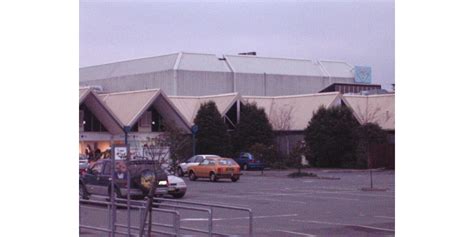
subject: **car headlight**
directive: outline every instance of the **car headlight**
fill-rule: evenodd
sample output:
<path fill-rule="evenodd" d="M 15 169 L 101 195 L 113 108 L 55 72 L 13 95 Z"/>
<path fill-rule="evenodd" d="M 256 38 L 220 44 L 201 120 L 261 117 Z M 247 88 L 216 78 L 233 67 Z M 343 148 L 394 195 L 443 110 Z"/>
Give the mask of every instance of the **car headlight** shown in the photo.
<path fill-rule="evenodd" d="M 159 181 L 158 184 L 159 185 L 167 185 L 167 181 L 165 180 L 161 180 L 163 181 Z"/>

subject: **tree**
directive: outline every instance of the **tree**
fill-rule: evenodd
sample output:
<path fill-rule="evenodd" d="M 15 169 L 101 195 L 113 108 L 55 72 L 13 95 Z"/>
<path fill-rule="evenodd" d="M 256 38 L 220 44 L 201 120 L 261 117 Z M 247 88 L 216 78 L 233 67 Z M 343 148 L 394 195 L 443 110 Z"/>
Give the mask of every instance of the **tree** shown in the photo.
<path fill-rule="evenodd" d="M 196 116 L 194 120 L 194 124 L 198 126 L 199 129 L 196 135 L 196 149 L 197 153 L 202 154 L 215 154 L 223 156 L 227 156 L 230 155 L 230 138 L 228 133 L 227 128 L 218 110 L 216 104 L 212 101 L 210 101 L 201 105 Z"/>
<path fill-rule="evenodd" d="M 272 146 L 274 143 L 274 136 L 272 126 L 269 121 L 265 112 L 263 108 L 258 108 L 256 104 L 252 103 L 253 104 L 244 104 L 241 108 L 240 121 L 236 127 L 233 134 L 233 142 L 234 152 L 237 153 L 243 151 L 248 151 L 252 146 L 256 144 L 260 144 L 264 146 Z"/>
<path fill-rule="evenodd" d="M 387 142 L 387 135 L 385 131 L 377 124 L 373 123 L 366 123 L 357 128 L 357 136 L 358 142 L 356 154 L 357 158 L 357 168 L 367 168 L 368 164 L 369 146 L 373 144 L 382 144 Z"/>
<path fill-rule="evenodd" d="M 293 148 L 291 151 L 290 156 L 289 156 L 294 166 L 298 169 L 297 174 L 297 175 L 301 175 L 301 170 L 303 166 L 302 161 L 303 163 L 303 157 L 305 157 L 306 151 L 306 145 L 304 141 L 299 141 Z"/>
<path fill-rule="evenodd" d="M 304 132 L 305 141 L 307 146 L 307 156 L 310 163 L 315 166 L 326 167 L 342 167 L 346 168 L 355 166 L 356 162 L 355 152 L 357 144 L 356 129 L 359 125 L 357 121 L 353 116 L 352 112 L 346 107 L 338 106 L 328 108 L 320 107 L 317 112 L 313 116 Z"/>
<path fill-rule="evenodd" d="M 279 137 L 285 139 L 285 155 L 291 158 L 290 140 L 288 135 L 286 134 L 285 136 L 285 132 L 291 130 L 291 129 L 293 125 L 293 116 L 294 106 L 287 104 L 285 105 L 280 107 L 276 109 L 272 109 L 271 116 L 270 114 L 271 119 L 271 123 L 273 127 L 276 131 L 283 131 L 282 136 Z"/>

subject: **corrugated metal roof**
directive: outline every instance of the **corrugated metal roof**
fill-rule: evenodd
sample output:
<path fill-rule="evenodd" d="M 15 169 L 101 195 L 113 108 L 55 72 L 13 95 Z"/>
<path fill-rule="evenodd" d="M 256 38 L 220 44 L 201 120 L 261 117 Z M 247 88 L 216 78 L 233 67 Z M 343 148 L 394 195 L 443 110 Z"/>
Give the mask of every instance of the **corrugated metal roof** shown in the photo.
<path fill-rule="evenodd" d="M 329 93 L 322 93 L 302 95 L 290 96 L 264 97 L 260 96 L 242 96 L 242 100 L 248 103 L 256 103 L 258 107 L 260 107 L 264 109 L 272 125 L 274 130 L 304 130 L 307 126 L 313 115 L 318 110 L 320 106 L 329 107 L 337 104 L 340 99 L 340 92 L 331 92 Z"/>
<path fill-rule="evenodd" d="M 183 121 L 177 126 L 189 130 L 191 124 L 187 122 L 186 118 L 171 101 L 165 93 L 160 89 L 153 89 L 149 90 L 144 90 L 104 94 L 98 95 L 112 111 L 124 126 L 133 126 L 142 115 L 150 106 L 155 105 L 163 109 L 167 109 L 164 111 L 159 111 L 166 120 L 178 122 L 177 120 Z"/>
<path fill-rule="evenodd" d="M 262 57 L 243 55 L 224 55 L 227 61 L 234 72 L 239 73 L 254 73 L 261 74 L 265 73 L 269 74 L 286 75 L 313 76 L 326 76 L 319 64 L 314 64 L 311 60 L 299 59 L 275 58 L 266 57 Z"/>
<path fill-rule="evenodd" d="M 151 89 L 153 90 L 148 90 L 114 93 L 98 95 L 104 102 L 113 112 L 124 126 L 132 126 L 146 109 L 147 109 L 162 91 L 159 89 Z"/>
<path fill-rule="evenodd" d="M 79 105 L 84 104 L 88 107 L 106 128 L 110 133 L 115 135 L 123 133 L 122 126 L 121 122 L 115 115 L 112 111 L 100 98 L 100 97 L 89 88 L 80 88 L 79 90 L 80 94 L 80 98 Z"/>
<path fill-rule="evenodd" d="M 165 55 L 153 57 L 130 60 L 106 64 L 86 67 L 80 68 L 80 81 L 86 81 L 93 80 L 116 77 L 127 75 L 132 75 L 139 74 L 169 70 L 173 70 L 175 64 L 179 54 L 175 53 L 173 54 Z"/>
<path fill-rule="evenodd" d="M 82 87 L 84 88 L 79 88 L 79 104 L 81 104 L 87 96 L 90 93 L 91 89 L 87 87 Z"/>
<path fill-rule="evenodd" d="M 197 112 L 202 104 L 211 101 L 215 102 L 218 110 L 223 117 L 239 97 L 239 93 L 230 93 L 228 94 L 224 94 L 208 96 L 169 96 L 169 98 L 176 107 L 183 115 L 190 124 L 194 124 L 194 119 L 197 114 Z"/>
<path fill-rule="evenodd" d="M 395 130 L 395 94 L 373 95 L 363 96 L 365 95 L 350 95 L 348 94 L 343 96 L 344 101 L 348 104 L 361 124 L 370 122 L 379 124 L 384 130 Z"/>
<path fill-rule="evenodd" d="M 322 65 L 324 71 L 331 77 L 353 78 L 354 78 L 354 74 L 352 70 L 353 68 L 354 67 L 345 62 L 339 61 L 334 61 L 322 60 L 318 62 Z"/>
<path fill-rule="evenodd" d="M 231 72 L 229 68 L 223 60 L 219 60 L 217 56 L 212 54 L 187 53 L 181 53 L 181 56 L 179 60 L 177 69 L 180 70 L 204 71 L 223 72 Z"/>

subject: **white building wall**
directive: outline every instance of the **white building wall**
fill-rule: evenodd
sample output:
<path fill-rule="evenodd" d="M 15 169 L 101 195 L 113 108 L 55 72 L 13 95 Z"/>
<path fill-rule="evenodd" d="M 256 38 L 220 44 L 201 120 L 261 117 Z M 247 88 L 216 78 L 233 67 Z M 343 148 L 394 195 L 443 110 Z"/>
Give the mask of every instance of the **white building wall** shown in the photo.
<path fill-rule="evenodd" d="M 271 96 L 292 95 L 304 94 L 317 93 L 322 89 L 329 85 L 328 82 L 328 78 L 308 76 L 297 76 L 275 75 L 266 75 L 266 81 L 267 79 L 266 87 L 267 85 L 266 94 L 267 96 Z"/>
<path fill-rule="evenodd" d="M 239 92 L 243 95 L 266 96 L 296 95 L 301 94 L 315 93 L 320 91 L 333 83 L 354 83 L 354 78 L 299 76 L 289 75 L 259 74 L 203 71 L 170 70 L 166 71 L 125 76 L 96 80 L 84 81 L 80 81 L 80 86 L 89 86 L 98 85 L 102 86 L 104 92 L 115 92 L 139 90 L 160 88 L 168 95 L 198 96 L 228 93 L 234 92 L 234 76 L 235 78 L 235 91 Z"/>
<path fill-rule="evenodd" d="M 85 81 L 80 81 L 80 86 L 89 86 L 98 85 L 102 86 L 105 92 L 117 92 L 139 90 L 149 89 L 160 88 L 165 91 L 166 94 L 171 95 L 175 95 L 174 88 L 174 84 L 175 82 L 174 77 L 173 70 L 169 70 L 167 71 L 157 72 L 141 74 L 116 77 L 104 79 Z"/>
<path fill-rule="evenodd" d="M 228 72 L 213 72 L 197 71 L 193 71 L 177 70 L 177 95 L 192 96 L 212 95 L 219 94 L 228 93 L 232 92 L 233 84 L 232 78 L 232 74 Z M 169 94 L 166 90 L 165 92 L 169 95 L 175 95 L 173 94 Z"/>
<path fill-rule="evenodd" d="M 241 93 L 241 95 L 247 95 L 264 96 L 265 94 L 265 84 L 264 75 L 262 74 L 257 74 L 239 73 L 235 73 L 234 75 L 235 79 L 236 91 L 237 92 Z"/>

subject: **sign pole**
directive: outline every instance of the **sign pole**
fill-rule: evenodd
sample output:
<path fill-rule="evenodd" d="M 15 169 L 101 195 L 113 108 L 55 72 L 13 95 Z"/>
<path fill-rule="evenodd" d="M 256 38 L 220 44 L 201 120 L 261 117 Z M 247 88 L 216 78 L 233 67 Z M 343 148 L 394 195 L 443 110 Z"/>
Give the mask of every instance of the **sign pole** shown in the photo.
<path fill-rule="evenodd" d="M 198 125 L 193 125 L 191 128 L 192 135 L 193 151 L 193 156 L 195 156 L 196 152 L 195 136 L 198 131 Z"/>

